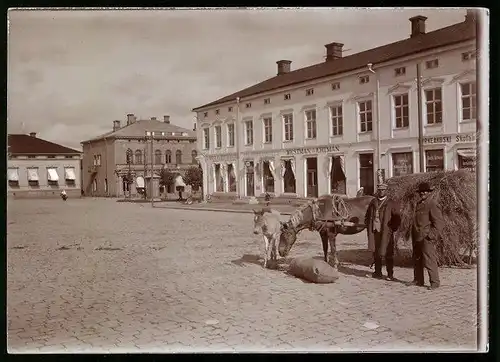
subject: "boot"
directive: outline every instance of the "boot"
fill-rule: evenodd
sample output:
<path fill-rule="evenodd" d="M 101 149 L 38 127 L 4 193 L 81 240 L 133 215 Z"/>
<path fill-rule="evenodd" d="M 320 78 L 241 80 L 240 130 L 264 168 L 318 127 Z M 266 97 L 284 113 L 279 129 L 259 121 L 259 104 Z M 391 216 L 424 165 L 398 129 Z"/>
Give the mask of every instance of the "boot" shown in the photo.
<path fill-rule="evenodd" d="M 386 258 L 386 267 L 388 276 L 387 279 L 392 281 L 396 280 L 394 276 L 394 262 L 392 258 Z"/>
<path fill-rule="evenodd" d="M 382 269 L 382 258 L 379 256 L 375 256 L 374 265 L 375 263 L 375 270 L 372 274 L 372 277 L 376 279 L 381 279 L 383 278 Z"/>

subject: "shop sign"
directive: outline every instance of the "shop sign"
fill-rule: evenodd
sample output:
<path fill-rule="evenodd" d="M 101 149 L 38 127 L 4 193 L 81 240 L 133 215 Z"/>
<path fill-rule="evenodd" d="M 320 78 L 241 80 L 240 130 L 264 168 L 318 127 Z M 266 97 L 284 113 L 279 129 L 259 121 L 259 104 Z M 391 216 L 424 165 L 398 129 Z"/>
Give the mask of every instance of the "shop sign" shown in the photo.
<path fill-rule="evenodd" d="M 312 154 L 321 153 L 334 152 L 338 152 L 340 151 L 339 146 L 335 145 L 328 145 L 330 146 L 309 147 L 296 148 L 290 149 L 286 149 L 286 155 L 305 154 Z"/>
<path fill-rule="evenodd" d="M 424 137 L 423 139 L 423 143 L 426 144 L 436 144 L 451 143 L 453 139 L 453 136 L 449 135 L 447 136 L 440 136 Z M 456 143 L 471 142 L 475 142 L 476 138 L 476 137 L 475 133 L 471 133 L 469 134 L 457 134 L 454 138 Z"/>
<path fill-rule="evenodd" d="M 469 134 L 459 135 L 456 136 L 456 141 L 457 143 L 468 142 L 475 142 L 476 140 L 476 135 L 473 133 Z"/>
<path fill-rule="evenodd" d="M 423 143 L 426 144 L 434 144 L 451 143 L 452 139 L 452 136 L 434 136 L 432 137 L 427 137 L 423 139 Z"/>

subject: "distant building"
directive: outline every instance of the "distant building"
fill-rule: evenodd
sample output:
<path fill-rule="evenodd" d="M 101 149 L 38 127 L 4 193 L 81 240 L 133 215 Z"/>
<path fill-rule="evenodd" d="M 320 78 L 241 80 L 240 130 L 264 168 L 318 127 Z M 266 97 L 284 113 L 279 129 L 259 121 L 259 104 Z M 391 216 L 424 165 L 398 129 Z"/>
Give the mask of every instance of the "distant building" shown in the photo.
<path fill-rule="evenodd" d="M 160 196 L 161 192 L 168 194 L 176 195 L 179 187 L 185 187 L 182 176 L 188 168 L 194 165 L 198 165 L 196 146 L 196 132 L 171 124 L 168 114 L 160 121 L 153 117 L 148 120 L 137 120 L 133 114 L 128 114 L 126 124 L 122 128 L 120 120 L 114 120 L 112 130 L 98 137 L 82 142 L 83 150 L 83 182 L 84 194 L 90 196 L 110 196 L 117 197 L 130 195 L 134 197 L 140 196 L 140 191 L 145 188 L 149 190 L 151 175 L 151 162 L 154 169 L 152 188 L 154 197 Z M 164 168 L 175 174 L 175 181 L 165 189 L 161 190 L 159 184 L 160 171 Z M 154 133 L 153 156 L 151 160 L 151 143 L 146 134 L 150 132 Z M 127 176 L 130 171 L 134 183 L 128 185 Z M 127 160 L 127 150 L 131 155 L 129 164 Z"/>
<path fill-rule="evenodd" d="M 325 61 L 297 70 L 291 70 L 291 60 L 278 60 L 276 75 L 262 82 L 194 109 L 198 122 L 198 147 L 204 174 L 205 195 L 235 197 L 262 197 L 265 192 L 283 198 L 312 197 L 329 193 L 342 193 L 353 197 L 361 186 L 367 194 L 373 194 L 376 187 L 375 175 L 378 168 L 384 170 L 387 177 L 423 171 L 464 168 L 474 169 L 476 154 L 476 22 L 474 12 L 468 11 L 465 21 L 427 33 L 424 16 L 417 16 L 410 19 L 407 39 L 343 57 L 343 43 L 326 44 Z M 417 64 L 420 64 L 422 92 L 423 165 L 419 161 L 419 126 L 418 119 Z M 376 134 L 378 117 L 380 121 L 380 133 Z M 382 146 L 377 150 L 377 139 Z"/>
<path fill-rule="evenodd" d="M 8 134 L 8 168 L 7 172 L 8 188 L 8 195 L 16 198 L 37 197 L 59 197 L 60 192 L 65 189 L 69 197 L 81 197 L 81 152 L 61 145 L 38 138 L 34 132 L 29 135 L 23 134 Z"/>

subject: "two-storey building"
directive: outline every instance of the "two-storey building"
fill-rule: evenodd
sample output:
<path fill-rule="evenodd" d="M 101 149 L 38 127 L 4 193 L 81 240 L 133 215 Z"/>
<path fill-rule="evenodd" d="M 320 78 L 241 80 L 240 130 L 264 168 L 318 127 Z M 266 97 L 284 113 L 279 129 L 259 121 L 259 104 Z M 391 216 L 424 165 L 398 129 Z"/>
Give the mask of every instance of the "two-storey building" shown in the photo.
<path fill-rule="evenodd" d="M 476 28 L 474 14 L 468 11 L 465 21 L 430 32 L 425 31 L 425 16 L 411 17 L 410 37 L 404 40 L 344 57 L 342 43 L 326 44 L 326 61 L 308 67 L 292 71 L 290 60 L 277 61 L 277 75 L 258 84 L 194 109 L 197 114 L 199 159 L 204 170 L 205 194 L 238 197 L 262 196 L 266 192 L 283 197 L 314 197 L 328 193 L 344 193 L 353 197 L 361 186 L 367 194 L 373 194 L 376 184 L 376 169 L 383 169 L 387 177 L 422 171 L 475 167 L 476 95 Z M 419 136 L 417 64 L 420 68 L 422 137 Z M 419 141 L 422 138 L 424 162 L 419 165 Z"/>
<path fill-rule="evenodd" d="M 160 185 L 159 181 L 161 169 L 166 169 L 175 174 L 175 181 L 163 191 L 168 194 L 175 194 L 178 186 L 184 188 L 183 176 L 187 168 L 198 164 L 196 146 L 196 132 L 175 125 L 170 123 L 170 118 L 167 114 L 161 121 L 152 116 L 150 120 L 137 120 L 134 114 L 128 114 L 126 123 L 123 127 L 120 120 L 113 121 L 113 127 L 111 131 L 93 139 L 82 142 L 83 150 L 83 186 L 85 195 L 118 197 L 130 195 L 134 197 L 139 195 L 139 190 L 144 189 L 151 190 L 154 197 L 160 196 Z M 129 174 L 133 177 L 134 183 L 126 182 Z M 153 148 L 151 157 L 151 131 L 153 135 Z M 151 168 L 153 168 L 153 174 L 151 178 Z"/>
<path fill-rule="evenodd" d="M 8 134 L 8 156 L 7 167 L 8 195 L 15 198 L 40 197 L 59 197 L 60 193 L 64 188 L 70 198 L 81 196 L 81 152 L 37 137 L 35 132 L 28 134 Z"/>

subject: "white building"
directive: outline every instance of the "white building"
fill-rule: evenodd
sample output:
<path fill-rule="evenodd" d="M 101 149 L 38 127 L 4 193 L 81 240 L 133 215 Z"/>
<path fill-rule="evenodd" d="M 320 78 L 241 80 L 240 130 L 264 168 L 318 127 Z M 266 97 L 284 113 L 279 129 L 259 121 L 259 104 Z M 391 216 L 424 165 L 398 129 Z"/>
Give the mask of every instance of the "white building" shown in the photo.
<path fill-rule="evenodd" d="M 475 167 L 476 95 L 476 20 L 470 11 L 464 21 L 426 34 L 424 16 L 411 17 L 411 36 L 407 39 L 342 58 L 342 43 L 326 44 L 326 61 L 291 72 L 291 61 L 279 60 L 277 76 L 258 84 L 193 110 L 197 113 L 199 158 L 205 174 L 204 192 L 215 197 L 261 197 L 266 191 L 277 197 L 312 197 L 333 192 L 354 196 L 360 187 L 364 187 L 365 193 L 372 194 L 376 185 L 375 176 L 378 167 L 384 170 L 386 178 L 407 173 L 420 172 L 417 76 L 417 63 L 421 68 L 423 142 L 424 160 L 422 171 Z M 377 136 L 377 113 L 380 118 L 380 135 Z M 380 152 L 376 149 L 380 137 Z"/>

